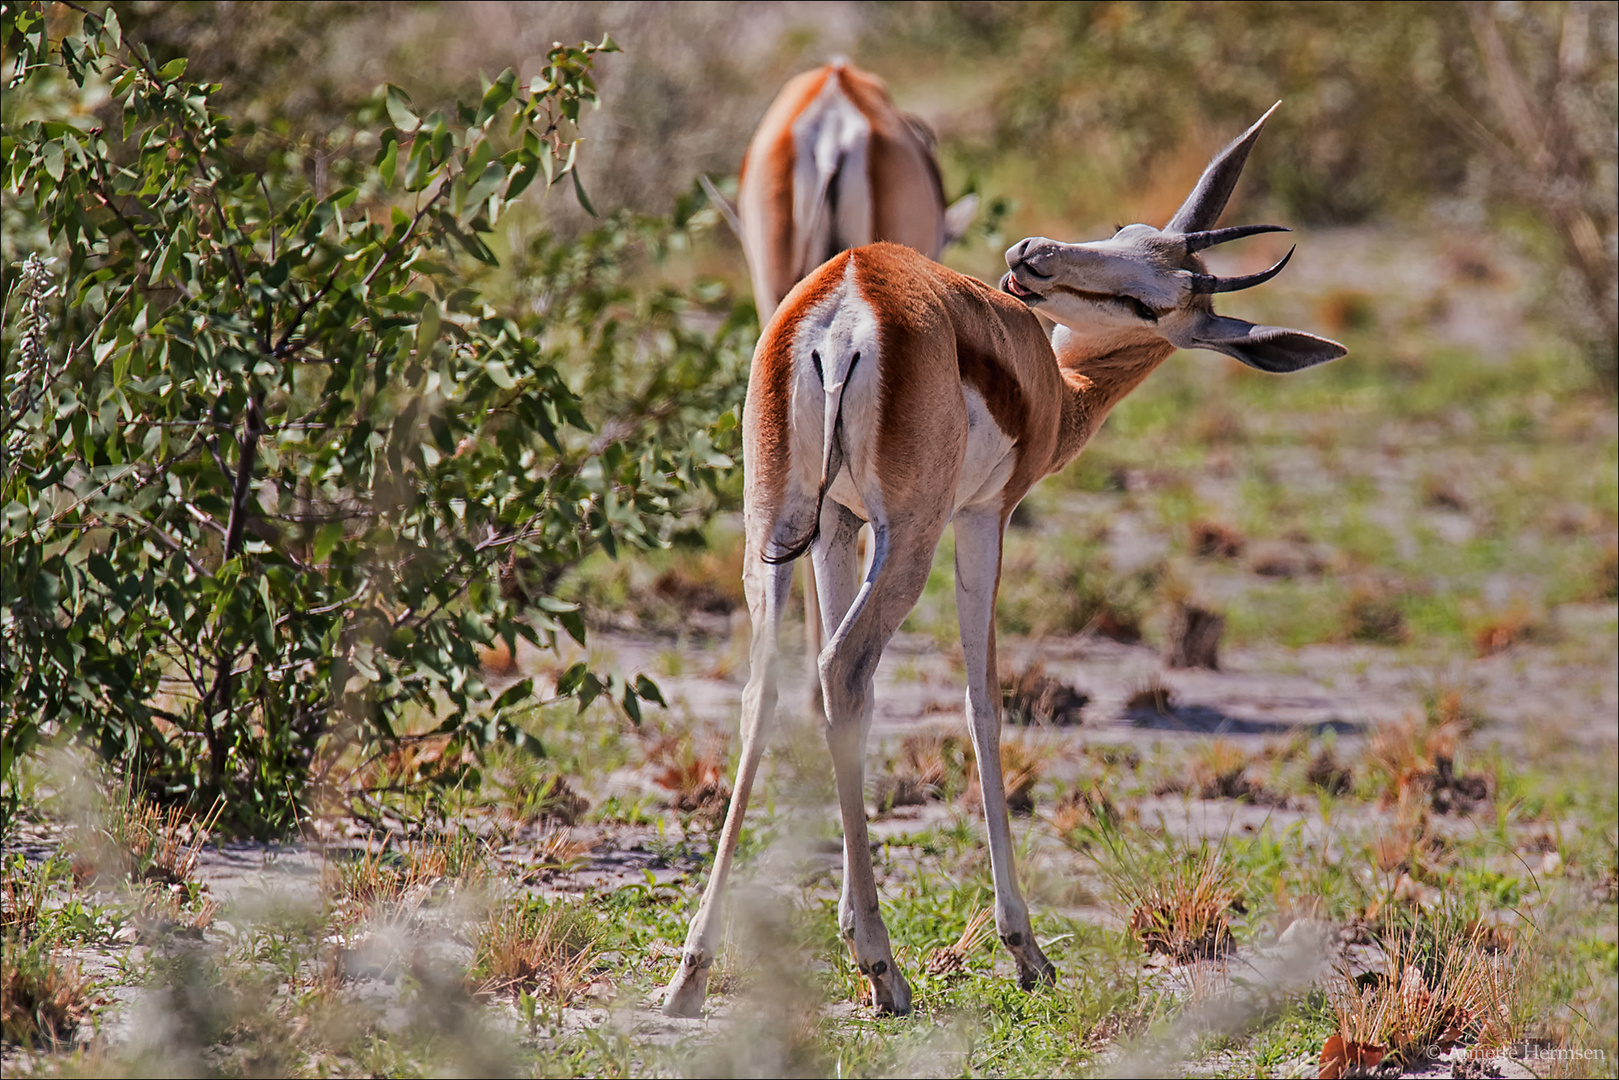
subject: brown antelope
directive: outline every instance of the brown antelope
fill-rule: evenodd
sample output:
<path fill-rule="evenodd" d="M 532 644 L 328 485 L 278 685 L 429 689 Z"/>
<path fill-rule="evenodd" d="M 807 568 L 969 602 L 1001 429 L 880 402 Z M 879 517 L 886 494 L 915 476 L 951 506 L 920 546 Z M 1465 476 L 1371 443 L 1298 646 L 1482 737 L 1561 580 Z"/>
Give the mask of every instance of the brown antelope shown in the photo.
<path fill-rule="evenodd" d="M 839 254 L 788 293 L 756 346 L 744 414 L 744 581 L 754 628 L 750 677 L 743 696 L 741 760 L 713 871 L 663 1005 L 669 1015 L 699 1015 L 720 931 L 720 907 L 750 791 L 776 703 L 776 637 L 789 593 L 792 560 L 811 553 L 828 643 L 818 658 L 845 841 L 839 925 L 880 1009 L 907 1013 L 911 990 L 893 959 L 870 860 L 862 772 L 874 674 L 881 652 L 921 593 L 945 524 L 954 523 L 959 624 L 967 673 L 966 715 L 975 749 L 990 849 L 997 929 L 1027 989 L 1056 975 L 1036 940 L 1017 882 L 999 752 L 1000 707 L 993 618 L 1006 522 L 1033 483 L 1075 459 L 1111 409 L 1178 348 L 1214 349 L 1267 372 L 1290 372 L 1342 356 L 1343 346 L 1309 334 L 1220 316 L 1212 310 L 1211 294 L 1256 286 L 1279 272 L 1293 252 L 1264 273 L 1222 279 L 1207 272 L 1196 252 L 1276 226 L 1214 229 L 1265 117 L 1214 158 L 1189 197 L 1163 230 L 1136 223 L 1105 240 L 1072 244 L 1031 237 L 1011 247 L 999 291 L 898 245 L 881 243 Z M 874 528 L 872 563 L 860 581 L 853 539 L 863 521 Z M 1050 342 L 1030 309 L 1042 311 L 1058 324 Z"/>
<path fill-rule="evenodd" d="M 810 271 L 839 252 L 882 240 L 905 244 L 932 259 L 964 232 L 976 209 L 977 197 L 971 194 L 946 207 L 931 131 L 919 120 L 897 109 L 880 78 L 839 59 L 790 79 L 771 104 L 744 154 L 734 209 L 704 180 L 709 196 L 735 230 L 748 261 L 761 328 L 767 324 L 788 291 Z M 812 665 L 823 644 L 813 574 L 805 572 L 806 650 Z M 811 671 L 811 710 L 821 712 L 818 674 Z"/>

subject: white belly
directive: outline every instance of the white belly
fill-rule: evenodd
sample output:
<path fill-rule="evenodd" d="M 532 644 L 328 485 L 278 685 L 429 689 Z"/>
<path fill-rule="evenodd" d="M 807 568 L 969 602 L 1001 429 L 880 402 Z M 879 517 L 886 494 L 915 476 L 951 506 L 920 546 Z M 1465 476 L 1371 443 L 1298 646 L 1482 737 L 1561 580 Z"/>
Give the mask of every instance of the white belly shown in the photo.
<path fill-rule="evenodd" d="M 961 473 L 952 507 L 952 515 L 963 507 L 1001 498 L 1000 493 L 1016 464 L 1016 445 L 995 423 L 982 396 L 973 387 L 965 386 L 969 426 L 967 444 Z"/>

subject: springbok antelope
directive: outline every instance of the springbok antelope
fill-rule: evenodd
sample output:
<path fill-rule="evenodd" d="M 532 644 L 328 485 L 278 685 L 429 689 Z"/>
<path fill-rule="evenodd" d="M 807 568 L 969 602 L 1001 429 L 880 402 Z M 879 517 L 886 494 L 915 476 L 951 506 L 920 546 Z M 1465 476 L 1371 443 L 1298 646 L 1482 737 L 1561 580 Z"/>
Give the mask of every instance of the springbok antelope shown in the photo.
<path fill-rule="evenodd" d="M 662 1007 L 668 1015 L 699 1015 L 719 935 L 721 899 L 776 700 L 777 634 L 790 589 L 792 560 L 811 553 L 828 644 L 818 657 L 845 844 L 839 926 L 881 1010 L 907 1013 L 911 990 L 893 959 L 870 858 L 861 770 L 880 653 L 920 595 L 945 524 L 954 522 L 959 623 L 967 672 L 966 716 L 976 754 L 990 849 L 997 929 L 1028 989 L 1057 975 L 1037 942 L 1017 883 L 999 751 L 1000 715 L 993 618 L 1006 522 L 1031 485 L 1075 459 L 1112 408 L 1179 347 L 1217 350 L 1266 372 L 1290 372 L 1342 356 L 1342 345 L 1300 331 L 1260 326 L 1214 313 L 1211 294 L 1256 286 L 1279 273 L 1293 252 L 1263 273 L 1225 279 L 1206 272 L 1197 251 L 1277 226 L 1214 228 L 1268 114 L 1214 158 L 1185 202 L 1163 230 L 1134 223 L 1106 240 L 1073 244 L 1032 237 L 1010 247 L 999 291 L 895 244 L 879 243 L 840 254 L 811 274 L 786 297 L 756 346 L 744 416 L 744 582 L 754 629 L 750 676 L 743 697 L 741 762 L 711 876 Z M 874 527 L 873 557 L 858 583 L 854 536 L 864 520 Z M 1031 309 L 1043 311 L 1058 324 L 1049 343 Z"/>
<path fill-rule="evenodd" d="M 900 111 L 891 100 L 882 79 L 839 59 L 790 79 L 767 110 L 744 155 L 734 209 L 709 185 L 709 194 L 738 235 L 748 262 L 761 326 L 766 325 L 786 293 L 815 267 L 843 250 L 883 240 L 908 245 L 932 259 L 964 231 L 976 208 L 976 197 L 969 195 L 946 208 L 931 132 L 920 120 Z"/>
<path fill-rule="evenodd" d="M 761 327 L 767 325 L 785 294 L 814 268 L 843 250 L 885 240 L 910 246 L 932 260 L 966 229 L 976 211 L 977 197 L 969 194 L 946 208 L 932 134 L 922 122 L 895 107 L 882 80 L 840 58 L 791 79 L 772 102 L 750 142 L 740 172 L 735 208 L 704 179 L 705 190 L 739 237 L 748 263 Z M 804 574 L 806 652 L 812 663 L 824 644 L 818 619 L 810 615 L 818 606 L 813 574 Z M 818 676 L 811 671 L 811 710 L 822 710 Z"/>

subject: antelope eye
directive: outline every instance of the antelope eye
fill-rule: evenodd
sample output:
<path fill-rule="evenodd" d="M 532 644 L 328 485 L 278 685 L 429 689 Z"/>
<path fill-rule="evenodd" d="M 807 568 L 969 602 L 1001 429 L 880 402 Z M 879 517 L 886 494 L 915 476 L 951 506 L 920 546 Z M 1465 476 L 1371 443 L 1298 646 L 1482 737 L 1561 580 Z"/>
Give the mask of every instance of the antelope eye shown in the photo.
<path fill-rule="evenodd" d="M 1136 297 L 1124 295 L 1117 297 L 1117 300 L 1129 307 L 1136 316 L 1147 322 L 1156 322 L 1158 318 L 1157 312 Z"/>

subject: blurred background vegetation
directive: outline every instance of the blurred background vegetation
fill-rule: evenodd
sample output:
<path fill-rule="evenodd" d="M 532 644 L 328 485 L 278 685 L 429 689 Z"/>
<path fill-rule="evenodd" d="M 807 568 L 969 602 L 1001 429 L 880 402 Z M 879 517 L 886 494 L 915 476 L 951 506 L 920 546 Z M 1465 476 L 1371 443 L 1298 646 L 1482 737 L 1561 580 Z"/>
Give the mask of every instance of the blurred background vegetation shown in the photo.
<path fill-rule="evenodd" d="M 278 127 L 307 146 L 312 169 L 355 105 L 385 79 L 403 85 L 423 104 L 448 101 L 485 75 L 512 66 L 526 80 L 553 42 L 614 36 L 626 50 L 601 70 L 602 108 L 589 122 L 583 172 L 598 208 L 666 214 L 699 173 L 733 176 L 752 127 L 787 76 L 841 53 L 887 78 L 897 101 L 936 129 L 949 195 L 973 187 L 1008 210 L 995 239 L 1041 233 L 1079 239 L 1124 219 L 1154 222 L 1167 217 L 1212 151 L 1277 100 L 1284 102 L 1229 214 L 1320 227 L 1388 222 L 1467 238 L 1497 236 L 1536 265 L 1534 306 L 1611 382 L 1614 368 L 1616 293 L 1616 14 L 1612 4 L 1021 3 L 1017 2 L 768 4 L 548 3 L 142 3 L 116 4 L 126 26 L 159 54 L 189 55 L 196 75 L 222 82 L 224 111 Z M 702 267 L 742 283 L 738 250 L 723 236 Z M 996 245 L 981 243 L 951 256 L 966 271 L 995 273 Z M 573 233 L 584 227 L 578 209 L 554 199 L 544 210 L 551 227 Z"/>

